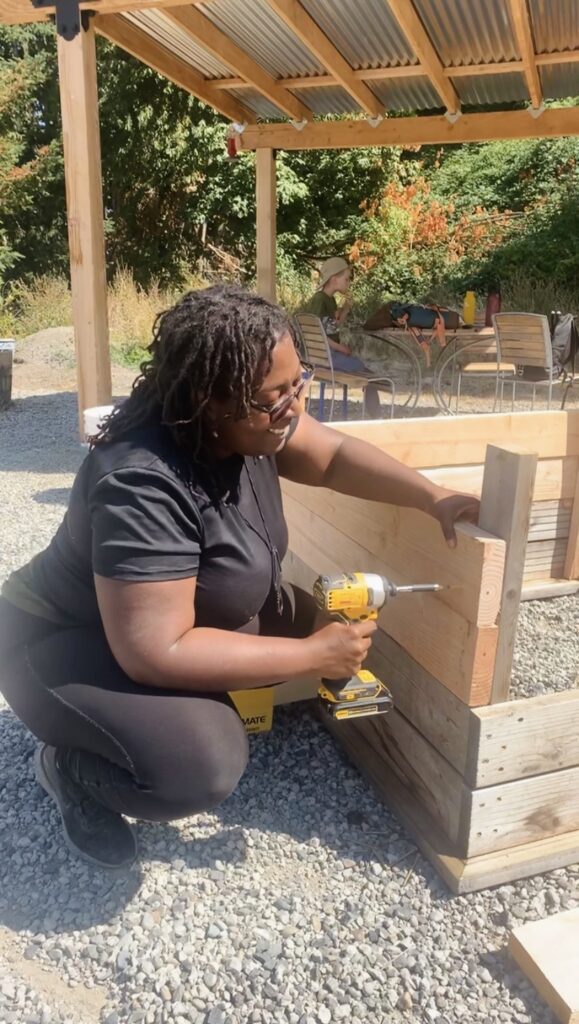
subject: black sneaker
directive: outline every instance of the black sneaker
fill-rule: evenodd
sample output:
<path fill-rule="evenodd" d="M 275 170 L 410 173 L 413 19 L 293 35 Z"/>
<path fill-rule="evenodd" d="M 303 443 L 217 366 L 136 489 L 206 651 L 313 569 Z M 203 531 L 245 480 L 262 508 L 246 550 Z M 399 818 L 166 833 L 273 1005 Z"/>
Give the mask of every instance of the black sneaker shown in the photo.
<path fill-rule="evenodd" d="M 34 757 L 35 775 L 37 781 L 57 805 L 63 825 L 65 841 L 71 850 L 85 860 L 99 867 L 109 869 L 124 869 L 130 867 L 135 859 L 137 851 L 136 838 L 130 826 L 121 815 L 98 802 L 58 767 L 56 748 L 43 744 L 36 749 Z"/>

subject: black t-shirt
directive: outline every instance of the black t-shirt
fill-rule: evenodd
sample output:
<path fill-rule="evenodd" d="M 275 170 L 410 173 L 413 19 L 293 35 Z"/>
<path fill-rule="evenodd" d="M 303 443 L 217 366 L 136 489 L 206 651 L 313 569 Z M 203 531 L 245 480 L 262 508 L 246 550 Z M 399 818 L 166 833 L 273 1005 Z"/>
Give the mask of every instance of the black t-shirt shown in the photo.
<path fill-rule="evenodd" d="M 176 446 L 169 431 L 158 424 L 137 429 L 120 440 L 100 445 L 89 453 L 75 478 L 66 515 L 49 547 L 7 580 L 2 595 L 27 610 L 66 625 L 99 623 L 100 619 L 92 573 L 124 581 L 157 581 L 196 577 L 196 625 L 235 630 L 246 626 L 256 618 L 270 596 L 274 580 L 273 547 L 282 559 L 287 549 L 287 536 L 275 457 L 254 458 L 237 456 L 193 465 Z"/>

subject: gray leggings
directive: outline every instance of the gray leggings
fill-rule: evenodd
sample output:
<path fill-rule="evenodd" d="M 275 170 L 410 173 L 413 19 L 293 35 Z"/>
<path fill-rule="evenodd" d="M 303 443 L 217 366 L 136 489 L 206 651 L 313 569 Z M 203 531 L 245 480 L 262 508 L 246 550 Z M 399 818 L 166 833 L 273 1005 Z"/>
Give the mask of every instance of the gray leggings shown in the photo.
<path fill-rule="evenodd" d="M 135 684 L 113 658 L 101 625 L 66 629 L 27 613 L 0 597 L 0 690 L 16 715 L 39 740 L 64 750 L 74 766 L 74 776 L 98 788 L 98 800 L 127 815 L 152 821 L 167 821 L 185 817 L 216 806 L 234 790 L 248 762 L 248 744 L 244 727 L 227 694 L 177 691 Z M 314 619 L 313 600 L 304 592 L 285 586 L 284 615 L 279 616 L 268 607 L 260 617 L 260 632 L 268 635 L 305 636 L 311 632 Z"/>

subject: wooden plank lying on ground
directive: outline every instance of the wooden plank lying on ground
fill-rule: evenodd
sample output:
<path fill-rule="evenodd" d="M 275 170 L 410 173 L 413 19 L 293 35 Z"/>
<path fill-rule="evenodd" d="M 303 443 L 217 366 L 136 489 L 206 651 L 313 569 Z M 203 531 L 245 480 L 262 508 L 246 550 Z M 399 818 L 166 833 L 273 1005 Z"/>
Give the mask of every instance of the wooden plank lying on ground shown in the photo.
<path fill-rule="evenodd" d="M 406 651 L 380 628 L 374 635 L 371 649 L 366 664 L 388 687 L 392 694 L 395 706 L 449 762 L 459 773 L 464 774 L 468 760 L 470 727 L 478 724 L 471 718 L 469 708 L 413 659 Z M 285 579 L 310 593 L 317 574 L 290 550 L 284 561 L 283 572 Z"/>
<path fill-rule="evenodd" d="M 438 582 L 450 588 L 436 595 L 437 600 L 458 612 L 469 621 L 482 626 L 495 625 L 499 611 L 505 555 L 505 542 L 469 524 L 462 524 L 457 533 L 457 548 L 450 550 L 437 521 L 419 511 L 356 498 L 321 488 L 308 487 L 283 479 L 282 488 L 285 506 L 293 522 L 299 523 L 300 512 L 297 502 L 345 535 L 360 541 L 361 545 L 388 565 L 394 582 Z"/>
<path fill-rule="evenodd" d="M 470 762 L 464 774 L 470 786 L 478 788 L 550 772 L 579 765 L 579 690 L 561 692 L 474 709 L 469 713 L 475 726 L 472 733 Z"/>
<path fill-rule="evenodd" d="M 474 706 L 489 703 L 497 638 L 497 626 L 477 627 L 437 600 L 437 594 L 412 594 L 390 601 L 379 616 L 379 624 L 391 636 L 419 663 L 465 703 Z M 375 572 L 390 576 L 391 567 L 344 534 L 288 496 L 285 504 L 289 533 L 289 547 L 318 574 L 351 571 Z"/>
<path fill-rule="evenodd" d="M 540 459 L 579 455 L 579 409 L 567 412 L 546 411 L 482 416 L 478 415 L 383 421 L 333 423 L 332 427 L 341 432 L 368 441 L 407 465 L 418 468 L 444 466 L 462 466 L 484 462 L 488 443 L 537 453 Z"/>
<path fill-rule="evenodd" d="M 508 699 L 514 647 L 523 580 L 524 562 L 537 462 L 536 454 L 522 454 L 489 444 L 485 464 L 479 520 L 481 527 L 506 541 L 507 546 L 503 579 L 498 641 L 491 692 L 491 704 Z"/>
<path fill-rule="evenodd" d="M 350 744 L 350 733 L 339 725 L 324 720 L 339 745 L 375 787 L 415 841 L 423 854 L 434 866 L 454 894 L 460 894 L 477 891 L 572 864 L 579 860 L 579 831 L 554 836 L 467 860 L 458 855 L 456 846 L 444 834 L 435 820 L 403 783 L 394 771 L 385 764 L 359 763 Z"/>
<path fill-rule="evenodd" d="M 522 601 L 530 600 L 547 599 L 560 596 L 565 596 L 577 593 L 579 590 L 579 580 L 554 579 L 550 579 L 535 581 L 524 581 L 521 597 Z"/>
<path fill-rule="evenodd" d="M 514 930 L 509 937 L 509 951 L 520 967 L 563 1024 L 579 1024 L 579 909 L 572 909 L 539 921 L 530 922 Z"/>
<path fill-rule="evenodd" d="M 577 830 L 579 826 L 579 766 L 473 791 L 470 821 L 470 831 L 466 852 L 468 856 L 477 856 L 546 837 Z"/>
<path fill-rule="evenodd" d="M 573 499 L 577 485 L 579 470 L 579 458 L 566 456 L 559 458 L 543 458 L 538 462 L 533 495 L 533 502 L 543 501 Z M 481 494 L 484 464 L 469 466 L 446 466 L 429 469 L 424 467 L 421 471 L 426 477 L 439 485 L 477 495 Z"/>

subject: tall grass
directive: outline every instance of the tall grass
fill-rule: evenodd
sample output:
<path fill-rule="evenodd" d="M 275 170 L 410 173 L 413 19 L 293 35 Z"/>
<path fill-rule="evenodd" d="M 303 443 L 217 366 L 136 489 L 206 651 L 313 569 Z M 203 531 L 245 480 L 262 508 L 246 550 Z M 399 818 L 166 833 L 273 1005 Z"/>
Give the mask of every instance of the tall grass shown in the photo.
<path fill-rule="evenodd" d="M 210 282 L 193 274 L 184 288 L 162 287 L 154 281 L 146 290 L 137 284 L 129 270 L 120 267 L 108 288 L 108 309 L 112 354 L 117 361 L 133 365 L 140 363 L 151 339 L 154 320 L 159 312 L 170 307 L 187 289 L 202 287 Z M 0 298 L 0 336 L 21 339 L 47 328 L 72 325 L 72 301 L 68 282 L 64 277 L 37 277 L 31 282 L 13 282 Z M 532 275 L 520 273 L 502 284 L 502 306 L 503 310 L 549 313 L 552 309 L 579 314 L 579 283 L 575 290 L 549 280 L 533 279 Z M 299 273 L 282 264 L 279 268 L 278 302 L 292 313 L 300 309 L 315 287 L 308 273 Z M 353 311 L 356 319 L 362 319 L 392 296 L 375 294 L 366 296 L 361 288 Z M 463 297 L 443 283 L 433 290 L 430 297 L 440 303 L 461 309 Z M 479 296 L 479 305 L 484 305 L 484 296 Z M 354 284 L 354 298 L 358 289 Z"/>

